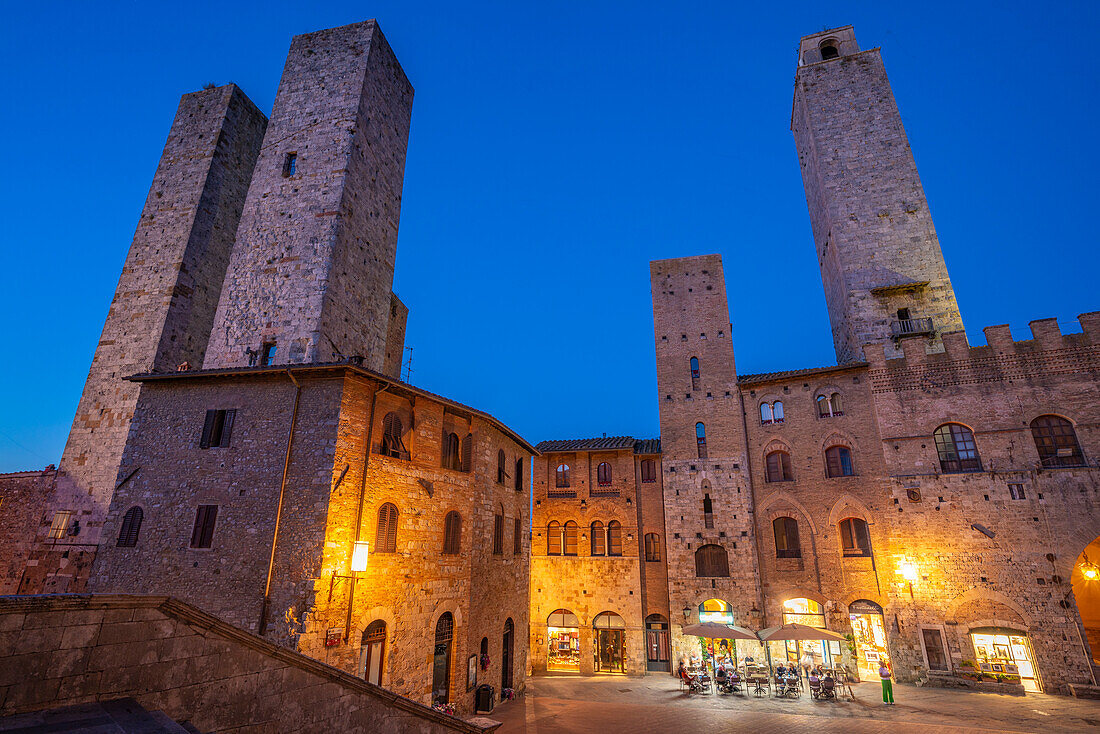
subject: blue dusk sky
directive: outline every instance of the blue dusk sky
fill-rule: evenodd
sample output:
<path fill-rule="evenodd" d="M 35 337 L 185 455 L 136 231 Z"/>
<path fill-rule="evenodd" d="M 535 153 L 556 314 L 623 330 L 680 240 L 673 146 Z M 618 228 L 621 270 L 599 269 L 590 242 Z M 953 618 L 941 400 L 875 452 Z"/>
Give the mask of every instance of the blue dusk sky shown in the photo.
<path fill-rule="evenodd" d="M 376 17 L 416 89 L 394 288 L 411 309 L 406 345 L 414 347 L 411 382 L 492 413 L 530 440 L 620 434 L 653 437 L 658 429 L 648 261 L 718 252 L 724 260 L 738 370 L 743 373 L 828 365 L 836 362 L 789 120 L 798 38 L 828 27 L 854 24 L 861 48 L 881 46 L 972 343 L 984 343 L 983 326 L 1008 322 L 1019 339 L 1028 337 L 1028 320 L 1056 316 L 1065 331 L 1077 331 L 1076 314 L 1100 308 L 1096 220 L 1098 185 L 1097 3 L 982 2 L 866 3 L 439 2 L 267 2 L 7 3 L 2 61 L 3 255 L 0 294 L 6 325 L 0 362 L 0 472 L 38 468 L 58 462 L 99 334 L 180 95 L 213 83 L 237 82 L 264 112 L 270 111 L 291 35 Z"/>

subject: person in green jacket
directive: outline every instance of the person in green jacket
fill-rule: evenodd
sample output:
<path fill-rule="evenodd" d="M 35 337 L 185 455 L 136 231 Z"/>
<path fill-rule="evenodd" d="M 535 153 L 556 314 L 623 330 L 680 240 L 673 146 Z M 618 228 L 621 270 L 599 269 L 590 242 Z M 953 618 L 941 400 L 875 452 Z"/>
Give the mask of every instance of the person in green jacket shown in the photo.
<path fill-rule="evenodd" d="M 879 673 L 882 685 L 882 695 L 884 705 L 894 705 L 892 687 L 891 672 L 886 662 L 881 660 L 879 668 Z"/>

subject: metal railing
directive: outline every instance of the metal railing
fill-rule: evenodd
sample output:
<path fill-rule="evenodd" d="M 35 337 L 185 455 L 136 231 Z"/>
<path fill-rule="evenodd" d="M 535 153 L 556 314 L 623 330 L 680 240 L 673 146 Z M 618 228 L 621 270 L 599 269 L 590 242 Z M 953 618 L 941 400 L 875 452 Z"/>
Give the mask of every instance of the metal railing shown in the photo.
<path fill-rule="evenodd" d="M 932 318 L 910 318 L 912 319 L 896 320 L 892 321 L 891 326 L 892 336 L 896 338 L 909 336 L 931 334 L 934 330 Z"/>

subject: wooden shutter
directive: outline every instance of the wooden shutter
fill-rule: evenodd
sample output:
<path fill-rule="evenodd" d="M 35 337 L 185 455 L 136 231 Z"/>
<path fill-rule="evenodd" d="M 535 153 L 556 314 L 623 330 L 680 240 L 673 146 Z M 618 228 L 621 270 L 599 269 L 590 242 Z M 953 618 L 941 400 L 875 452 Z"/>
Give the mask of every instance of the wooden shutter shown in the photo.
<path fill-rule="evenodd" d="M 445 520 L 445 535 L 443 553 L 448 554 L 458 554 L 460 549 L 461 527 L 461 517 L 457 511 L 452 511 L 447 513 Z"/>
<path fill-rule="evenodd" d="M 515 481 L 515 491 L 523 491 L 523 458 L 521 457 L 516 460 L 515 472 L 516 470 Z"/>
<path fill-rule="evenodd" d="M 570 521 L 565 524 L 564 535 L 564 547 L 563 551 L 566 556 L 577 556 L 578 525 L 574 522 Z"/>
<path fill-rule="evenodd" d="M 591 555 L 596 556 L 602 556 L 606 554 L 605 543 L 605 531 L 602 522 L 598 521 L 594 521 L 590 526 L 591 542 Z"/>
<path fill-rule="evenodd" d="M 209 448 L 211 434 L 213 430 L 217 412 L 216 410 L 207 410 L 199 444 L 200 448 L 204 449 Z"/>
<path fill-rule="evenodd" d="M 562 537 L 560 525 L 555 520 L 548 524 L 547 533 L 547 555 L 561 555 L 562 549 Z"/>
<path fill-rule="evenodd" d="M 493 554 L 503 554 L 503 516 L 499 514 L 494 516 Z"/>
<path fill-rule="evenodd" d="M 396 552 L 396 536 L 398 520 L 398 512 L 396 506 L 390 503 L 385 503 L 379 509 L 376 533 L 376 547 L 378 552 L 389 553 Z"/>
<path fill-rule="evenodd" d="M 229 447 L 232 428 L 234 424 L 236 409 L 229 409 L 224 411 L 224 419 L 220 438 L 219 447 Z"/>
<path fill-rule="evenodd" d="M 827 474 L 828 477 L 837 477 L 842 475 L 839 451 L 839 447 L 833 447 L 826 450 Z"/>
<path fill-rule="evenodd" d="M 191 547 L 200 548 L 207 548 L 211 547 L 218 508 L 216 505 L 206 505 L 198 507 L 195 524 L 193 531 L 191 543 Z"/>
<path fill-rule="evenodd" d="M 506 476 L 506 458 L 505 453 L 502 449 L 498 450 L 497 461 L 497 482 L 501 484 L 505 484 Z"/>
<path fill-rule="evenodd" d="M 622 556 L 622 532 L 620 523 L 617 521 L 611 521 L 608 525 L 608 555 L 613 556 Z"/>
<path fill-rule="evenodd" d="M 518 516 L 514 521 L 514 533 L 513 554 L 518 555 L 522 553 L 522 519 Z"/>
<path fill-rule="evenodd" d="M 133 506 L 125 514 L 117 542 L 117 547 L 135 547 L 138 538 L 143 517 L 143 509 L 137 506 Z"/>
<path fill-rule="evenodd" d="M 468 433 L 462 445 L 462 464 L 461 471 L 468 472 L 472 471 L 472 461 L 473 439 L 472 433 Z"/>

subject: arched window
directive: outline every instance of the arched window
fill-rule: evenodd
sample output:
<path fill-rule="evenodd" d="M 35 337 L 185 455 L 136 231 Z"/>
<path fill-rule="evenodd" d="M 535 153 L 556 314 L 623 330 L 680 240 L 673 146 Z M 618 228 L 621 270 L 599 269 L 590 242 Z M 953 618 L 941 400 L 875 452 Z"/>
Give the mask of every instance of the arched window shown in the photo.
<path fill-rule="evenodd" d="M 798 525 L 797 521 L 792 517 L 780 516 L 773 521 L 773 530 L 775 539 L 776 553 L 777 558 L 801 558 L 801 552 Z"/>
<path fill-rule="evenodd" d="M 622 545 L 622 530 L 621 525 L 617 520 L 613 520 L 608 523 L 607 533 L 608 539 L 608 556 L 622 556 L 623 552 Z"/>
<path fill-rule="evenodd" d="M 461 535 L 461 515 L 456 511 L 449 511 L 445 517 L 443 554 L 452 555 L 460 553 Z"/>
<path fill-rule="evenodd" d="M 512 619 L 508 618 L 505 623 L 502 638 L 502 650 L 501 661 L 502 671 L 501 684 L 502 688 L 511 688 L 513 684 L 513 677 L 512 672 L 513 668 L 514 628 L 514 623 Z"/>
<path fill-rule="evenodd" d="M 442 450 L 442 467 L 448 469 L 457 470 L 461 470 L 460 449 L 460 443 L 457 434 L 451 432 L 444 435 Z"/>
<path fill-rule="evenodd" d="M 556 521 L 552 521 L 548 524 L 547 531 L 547 555 L 562 555 L 562 532 L 560 524 Z"/>
<path fill-rule="evenodd" d="M 792 481 L 793 477 L 790 464 L 790 457 L 787 452 L 780 450 L 769 452 L 766 457 L 766 473 L 765 478 L 767 482 L 773 482 Z"/>
<path fill-rule="evenodd" d="M 503 485 L 506 481 L 506 458 L 504 450 L 500 448 L 497 455 L 497 482 Z"/>
<path fill-rule="evenodd" d="M 523 476 L 523 457 L 516 458 L 515 467 L 515 476 L 514 485 L 515 491 L 520 492 L 524 491 Z"/>
<path fill-rule="evenodd" d="M 772 410 L 775 423 L 784 423 L 784 409 L 782 401 L 775 401 L 772 406 Z"/>
<path fill-rule="evenodd" d="M 402 439 L 403 429 L 401 418 L 394 412 L 388 412 L 383 419 L 383 433 L 380 453 L 387 456 L 407 459 L 409 456 Z"/>
<path fill-rule="evenodd" d="M 385 503 L 379 509 L 376 533 L 375 552 L 384 553 L 396 553 L 396 538 L 398 522 L 398 509 L 391 503 Z"/>
<path fill-rule="evenodd" d="M 1031 429 L 1041 463 L 1045 467 L 1074 466 L 1083 466 L 1085 462 L 1072 423 L 1066 419 L 1053 415 L 1043 415 L 1031 421 Z"/>
<path fill-rule="evenodd" d="M 944 473 L 955 473 L 981 471 L 981 461 L 976 446 L 973 434 L 970 429 L 963 425 L 955 423 L 949 423 L 941 426 L 935 430 L 934 437 L 941 468 Z"/>
<path fill-rule="evenodd" d="M 722 546 L 714 544 L 709 544 L 698 547 L 695 554 L 696 577 L 729 577 L 728 557 L 727 552 Z"/>
<path fill-rule="evenodd" d="M 771 405 L 766 402 L 760 404 L 761 424 L 769 424 L 773 423 L 774 418 Z"/>
<path fill-rule="evenodd" d="M 822 44 L 820 48 L 822 60 L 830 60 L 838 58 L 840 55 L 834 41 L 830 39 Z"/>
<path fill-rule="evenodd" d="M 433 678 L 432 703 L 449 703 L 451 649 L 452 645 L 454 621 L 450 612 L 445 612 L 440 617 L 437 623 L 433 656 Z"/>
<path fill-rule="evenodd" d="M 861 518 L 850 517 L 843 519 L 839 524 L 842 547 L 843 556 L 871 556 L 871 549 L 868 524 Z"/>
<path fill-rule="evenodd" d="M 597 468 L 597 482 L 599 486 L 610 486 L 612 481 L 612 469 L 610 464 L 606 462 L 601 462 Z"/>
<path fill-rule="evenodd" d="M 659 535 L 655 533 L 647 533 L 644 537 L 645 560 L 648 562 L 658 562 L 661 560 L 660 541 Z"/>
<path fill-rule="evenodd" d="M 133 506 L 125 513 L 117 541 L 116 545 L 119 547 L 134 547 L 138 539 L 143 518 L 143 512 L 142 508 L 138 506 Z"/>
<path fill-rule="evenodd" d="M 651 483 L 656 481 L 656 468 L 655 461 L 651 459 L 646 459 L 641 462 L 641 481 L 644 483 Z"/>
<path fill-rule="evenodd" d="M 694 380 L 698 380 L 700 377 L 700 373 L 699 360 L 695 357 L 690 357 L 690 364 L 691 378 Z"/>
<path fill-rule="evenodd" d="M 567 556 L 577 556 L 578 532 L 578 526 L 576 522 L 572 521 L 567 521 L 564 526 L 563 539 L 563 553 Z"/>
<path fill-rule="evenodd" d="M 825 453 L 826 463 L 827 477 L 842 477 L 854 475 L 851 453 L 847 447 L 843 446 L 834 446 L 827 449 Z"/>
<path fill-rule="evenodd" d="M 707 458 L 707 447 L 706 443 L 705 426 L 701 421 L 696 424 L 697 448 L 699 458 Z"/>
<path fill-rule="evenodd" d="M 570 475 L 569 477 L 570 468 L 568 465 L 563 463 L 558 465 L 556 469 L 556 488 L 566 488 L 570 487 Z"/>
<path fill-rule="evenodd" d="M 714 527 L 713 512 L 713 505 L 710 494 L 706 493 L 703 500 L 703 509 L 705 528 L 709 529 Z"/>
<path fill-rule="evenodd" d="M 386 632 L 386 623 L 382 620 L 374 620 L 363 632 L 361 642 L 362 675 L 370 684 L 381 685 L 382 672 L 384 659 Z"/>
<path fill-rule="evenodd" d="M 604 556 L 606 552 L 606 539 L 604 526 L 601 521 L 596 520 L 592 522 L 590 528 L 591 556 Z"/>
<path fill-rule="evenodd" d="M 839 393 L 835 392 L 830 395 L 826 394 L 817 395 L 816 402 L 819 418 L 825 418 L 836 417 L 844 414 L 841 408 L 841 397 Z"/>

